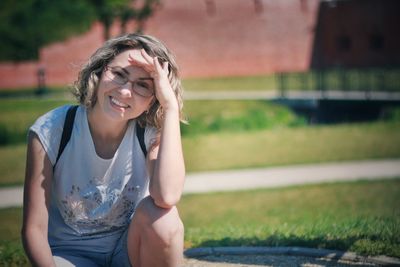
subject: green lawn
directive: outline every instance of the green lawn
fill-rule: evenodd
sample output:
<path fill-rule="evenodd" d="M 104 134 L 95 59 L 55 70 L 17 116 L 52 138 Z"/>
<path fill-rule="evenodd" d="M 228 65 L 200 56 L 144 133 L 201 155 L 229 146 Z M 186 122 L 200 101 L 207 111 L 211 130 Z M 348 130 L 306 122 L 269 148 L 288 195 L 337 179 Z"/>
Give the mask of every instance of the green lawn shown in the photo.
<path fill-rule="evenodd" d="M 186 163 L 188 171 L 200 171 L 224 169 L 258 167 L 297 164 L 368 159 L 393 158 L 400 157 L 400 123 L 389 123 L 378 122 L 374 123 L 340 125 L 290 128 L 285 127 L 266 130 L 232 133 L 226 132 L 183 138 L 183 143 Z"/>
<path fill-rule="evenodd" d="M 185 248 L 204 246 L 298 246 L 334 249 L 355 252 L 366 255 L 386 255 L 400 258 L 400 178 L 391 180 L 367 181 L 300 186 L 274 189 L 264 189 L 245 191 L 203 194 L 184 195 L 179 205 L 180 213 L 185 225 Z M 0 235 L 3 239 L 0 243 L 0 266 L 27 266 L 20 242 L 21 208 L 0 209 Z"/>
<path fill-rule="evenodd" d="M 186 101 L 186 110 L 190 123 L 187 127 L 182 125 L 185 159 L 188 172 L 224 169 L 256 167 L 336 161 L 388 158 L 400 157 L 400 122 L 398 118 L 392 121 L 324 126 L 306 126 L 300 117 L 296 116 L 286 108 L 261 101 Z M 9 99 L 0 99 L 0 124 L 6 128 L 5 138 L 21 137 L 7 146 L 0 146 L 0 186 L 22 184 L 24 177 L 25 155 L 26 147 L 25 142 L 27 129 L 40 115 L 53 108 L 71 102 L 67 101 L 44 99 L 27 99 L 23 100 Z"/>
<path fill-rule="evenodd" d="M 19 143 L 25 140 L 27 130 L 35 121 L 39 116 L 54 108 L 71 102 L 66 100 L 44 99 L 37 98 L 27 99 L 6 99 L 0 99 L 0 145 L 12 143 L 12 144 Z"/>
<path fill-rule="evenodd" d="M 400 257 L 400 179 L 369 182 L 340 183 L 292 187 L 277 189 L 265 189 L 237 192 L 190 195 L 185 196 L 179 205 L 186 229 L 186 247 L 211 246 L 297 246 L 336 249 L 370 255 L 386 254 L 391 256 Z"/>
<path fill-rule="evenodd" d="M 276 90 L 278 86 L 275 74 L 271 74 L 269 75 L 250 76 L 236 77 L 227 77 L 205 78 L 192 78 L 184 79 L 182 82 L 185 90 L 190 91 L 235 91 L 258 90 Z"/>
<path fill-rule="evenodd" d="M 245 132 L 224 132 L 209 134 L 188 136 L 183 138 L 183 145 L 187 172 L 271 166 L 355 160 L 391 158 L 400 158 L 400 123 L 374 123 L 327 126 L 287 128 L 287 127 Z M 0 186 L 22 184 L 24 177 L 25 156 L 26 144 L 0 147 Z"/>

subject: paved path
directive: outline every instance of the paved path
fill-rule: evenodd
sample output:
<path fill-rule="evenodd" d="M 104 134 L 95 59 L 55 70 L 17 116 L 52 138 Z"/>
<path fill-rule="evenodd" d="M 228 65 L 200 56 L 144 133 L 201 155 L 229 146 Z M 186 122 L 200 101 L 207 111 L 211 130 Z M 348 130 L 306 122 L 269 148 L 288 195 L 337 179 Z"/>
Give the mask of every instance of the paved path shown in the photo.
<path fill-rule="evenodd" d="M 239 190 L 259 188 L 266 188 L 315 183 L 341 181 L 347 181 L 363 179 L 375 179 L 400 177 L 400 159 L 389 159 L 387 160 L 380 160 L 358 161 L 338 163 L 330 163 L 307 165 L 303 165 L 280 167 L 274 167 L 254 169 L 235 170 L 195 173 L 188 173 L 183 194 Z M 22 205 L 23 191 L 22 187 L 0 188 L 0 208 Z"/>
<path fill-rule="evenodd" d="M 279 187 L 293 185 L 327 182 L 342 181 L 349 181 L 363 179 L 377 179 L 395 177 L 400 177 L 400 159 L 392 159 L 388 160 L 379 160 L 357 161 L 337 163 L 330 163 L 307 165 L 303 165 L 254 169 L 236 170 L 211 172 L 195 173 L 189 175 L 185 186 L 185 193 L 197 193 L 221 191 L 227 191 L 247 189 Z"/>
<path fill-rule="evenodd" d="M 184 190 L 185 194 L 261 188 L 279 187 L 292 185 L 365 179 L 371 180 L 376 179 L 400 177 L 400 159 L 389 159 L 387 160 L 353 161 L 354 162 L 333 163 L 252 169 L 194 173 L 188 174 Z M 209 267 L 214 266 L 227 267 L 250 266 L 305 266 L 309 267 L 332 266 L 341 266 L 345 267 L 356 266 L 400 266 L 400 259 L 389 258 L 384 256 L 370 259 L 361 258 L 357 255 L 343 256 L 333 258 L 328 257 L 331 253 L 321 256 L 321 250 L 304 248 L 279 248 L 285 250 L 276 252 L 277 248 L 254 248 L 241 247 L 237 248 L 220 248 L 220 252 L 213 248 L 200 248 L 187 250 L 184 267 Z M 22 205 L 23 191 L 22 187 L 0 188 L 0 208 Z"/>

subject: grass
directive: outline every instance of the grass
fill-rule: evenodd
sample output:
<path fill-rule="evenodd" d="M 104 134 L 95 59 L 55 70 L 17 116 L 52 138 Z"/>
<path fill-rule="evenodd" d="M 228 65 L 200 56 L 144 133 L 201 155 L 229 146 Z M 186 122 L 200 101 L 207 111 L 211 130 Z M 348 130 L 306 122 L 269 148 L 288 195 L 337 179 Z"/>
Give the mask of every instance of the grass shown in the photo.
<path fill-rule="evenodd" d="M 288 127 L 246 132 L 225 132 L 191 136 L 183 138 L 183 144 L 186 166 L 188 172 L 257 167 L 312 163 L 370 159 L 395 158 L 400 157 L 400 123 L 377 122 L 373 123 L 327 126 L 287 128 Z M 26 144 L 0 147 L 0 186 L 22 184 L 24 177 L 25 156 Z"/>
<path fill-rule="evenodd" d="M 33 99 L 0 99 L 0 145 L 20 143 L 26 139 L 26 134 L 28 129 L 40 115 L 42 115 L 48 111 L 58 106 L 69 103 L 72 101 L 47 99 Z"/>
<path fill-rule="evenodd" d="M 256 167 L 338 161 L 370 159 L 391 158 L 400 157 L 400 123 L 376 122 L 361 124 L 347 124 L 331 126 L 323 126 L 288 128 L 278 128 L 249 132 L 230 133 L 226 132 L 183 138 L 183 144 L 187 171 L 200 171 L 224 169 Z"/>
<path fill-rule="evenodd" d="M 293 113 L 289 108 L 265 101 L 239 100 L 226 100 L 222 101 L 204 100 L 186 101 L 185 106 L 185 113 L 188 118 L 189 125 L 182 125 L 182 135 L 186 137 L 192 135 L 216 132 L 236 132 L 251 131 L 263 129 L 270 129 L 278 127 L 289 127 L 302 126 L 306 125 L 306 120 Z"/>
<path fill-rule="evenodd" d="M 366 255 L 386 255 L 400 258 L 400 178 L 390 180 L 366 181 L 312 185 L 282 188 L 218 193 L 184 195 L 179 205 L 180 214 L 185 225 L 185 248 L 205 246 L 298 246 L 334 249 L 354 252 Z M 22 208 L 0 209 L 0 235 L 3 239 L 0 243 L 0 266 L 28 266 L 22 250 L 19 234 L 21 223 Z"/>
<path fill-rule="evenodd" d="M 230 131 L 244 131 L 270 128 L 278 126 L 292 126 L 305 125 L 306 123 L 304 119 L 297 116 L 286 107 L 280 106 L 263 101 L 186 101 L 185 110 L 191 125 L 182 125 L 182 135 L 190 135 L 209 132 Z M 70 103 L 72 102 L 65 100 L 33 99 L 0 99 L 0 145 L 15 144 L 25 142 L 28 129 L 40 115 L 58 106 Z"/>
<path fill-rule="evenodd" d="M 300 246 L 354 251 L 361 254 L 372 255 L 386 254 L 400 258 L 400 179 L 369 182 L 341 183 L 305 186 L 276 189 L 264 189 L 248 191 L 184 196 L 179 206 L 186 229 L 185 247 L 212 246 Z"/>
<path fill-rule="evenodd" d="M 0 238 L 0 266 L 11 267 L 15 267 L 30 266 L 28 262 L 22 247 L 20 233 L 22 222 L 22 208 L 7 208 L 5 209 L 0 209 Z"/>
<path fill-rule="evenodd" d="M 269 75 L 249 76 L 226 77 L 206 78 L 192 78 L 184 79 L 182 83 L 186 91 L 235 91 L 258 90 L 276 90 L 278 87 L 276 77 L 273 73 Z"/>

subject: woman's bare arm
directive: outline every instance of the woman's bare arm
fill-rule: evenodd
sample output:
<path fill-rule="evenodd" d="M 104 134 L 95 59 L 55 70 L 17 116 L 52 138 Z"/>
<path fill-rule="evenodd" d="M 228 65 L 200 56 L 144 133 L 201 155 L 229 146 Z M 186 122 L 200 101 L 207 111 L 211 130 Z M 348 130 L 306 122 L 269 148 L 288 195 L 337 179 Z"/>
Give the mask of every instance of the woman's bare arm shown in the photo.
<path fill-rule="evenodd" d="M 185 176 L 185 168 L 181 142 L 179 115 L 179 109 L 172 109 L 170 110 L 165 110 L 164 116 L 164 124 L 161 133 L 159 146 L 151 149 L 148 156 L 151 181 L 150 182 L 150 193 L 155 202 L 156 205 L 165 208 L 169 208 L 177 204 L 182 194 Z"/>
<path fill-rule="evenodd" d="M 28 141 L 27 158 L 24 191 L 24 201 L 23 218 L 22 237 L 24 248 L 33 266 L 55 266 L 47 237 L 48 225 L 48 211 L 50 199 L 51 183 L 53 172 L 52 165 L 43 147 L 36 134 L 30 132 Z"/>
<path fill-rule="evenodd" d="M 149 72 L 154 81 L 155 87 L 155 94 L 157 99 L 164 110 L 163 125 L 161 131 L 159 144 L 151 149 L 148 156 L 150 179 L 150 194 L 156 205 L 165 208 L 169 208 L 177 204 L 180 199 L 183 189 L 185 177 L 185 168 L 181 142 L 180 125 L 180 112 L 178 102 L 168 78 L 169 71 L 167 61 L 161 65 L 157 58 L 153 58 L 146 53 L 142 48 L 141 54 L 146 62 L 141 62 L 130 58 L 132 64 L 142 67 Z"/>

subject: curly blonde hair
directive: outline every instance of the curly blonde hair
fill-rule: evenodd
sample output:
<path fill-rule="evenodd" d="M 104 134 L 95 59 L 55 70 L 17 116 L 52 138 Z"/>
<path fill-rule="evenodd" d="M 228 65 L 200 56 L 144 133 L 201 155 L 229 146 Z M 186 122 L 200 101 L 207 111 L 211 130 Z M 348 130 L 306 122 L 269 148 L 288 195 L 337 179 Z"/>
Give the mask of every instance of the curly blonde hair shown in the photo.
<path fill-rule="evenodd" d="M 151 57 L 158 57 L 161 64 L 166 61 L 169 63 L 169 73 L 168 77 L 172 88 L 173 89 L 179 105 L 181 122 L 185 122 L 183 115 L 183 90 L 179 76 L 178 69 L 174 56 L 164 44 L 154 37 L 148 35 L 134 34 L 127 34 L 122 36 L 111 39 L 107 41 L 91 56 L 86 64 L 82 67 L 77 80 L 74 84 L 73 93 L 80 104 L 85 106 L 90 109 L 96 104 L 97 98 L 97 90 L 100 78 L 106 66 L 119 54 L 130 49 L 144 49 Z M 156 127 L 158 129 L 162 128 L 162 121 L 164 113 L 163 109 L 157 100 L 156 100 L 149 109 L 137 118 L 139 124 L 143 127 L 147 125 Z"/>

